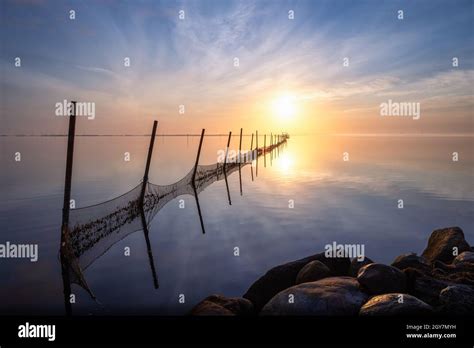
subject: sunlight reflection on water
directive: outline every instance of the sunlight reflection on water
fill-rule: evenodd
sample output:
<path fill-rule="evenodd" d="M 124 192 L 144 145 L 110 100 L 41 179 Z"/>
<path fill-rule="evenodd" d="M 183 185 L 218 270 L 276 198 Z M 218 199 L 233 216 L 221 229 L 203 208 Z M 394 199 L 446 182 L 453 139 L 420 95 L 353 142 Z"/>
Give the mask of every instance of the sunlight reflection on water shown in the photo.
<path fill-rule="evenodd" d="M 472 138 L 381 138 L 310 136 L 293 136 L 274 158 L 259 158 L 258 168 L 242 167 L 242 197 L 240 193 L 238 172 L 228 178 L 230 206 L 224 181 L 215 182 L 199 196 L 206 234 L 202 235 L 194 198 L 184 195 L 185 209 L 180 209 L 176 199 L 159 212 L 150 225 L 150 238 L 160 285 L 158 290 L 153 289 L 143 234 L 134 233 L 115 245 L 86 271 L 87 280 L 104 306 L 99 308 L 82 289 L 75 287 L 78 298 L 76 313 L 184 313 L 196 302 L 213 292 L 240 297 L 252 282 L 275 265 L 322 251 L 327 243 L 364 243 L 367 255 L 374 260 L 389 263 L 399 254 L 422 251 L 432 229 L 455 225 L 462 227 L 470 244 L 474 241 L 473 221 L 474 207 Z M 12 260 L 0 264 L 0 277 L 5 280 L 0 293 L 1 298 L 8 293 L 11 301 L 0 304 L 0 312 L 28 311 L 61 313 L 63 309 L 59 265 L 57 259 L 64 173 L 65 138 L 0 139 L 7 153 L 22 150 L 24 160 L 20 163 L 8 162 L 4 172 L 3 200 L 0 204 L 4 240 L 37 242 L 40 247 L 40 259 L 36 265 Z M 142 178 L 148 138 L 78 138 L 74 167 L 72 193 L 78 207 L 96 203 L 118 196 L 135 186 Z M 199 138 L 157 138 L 149 180 L 157 184 L 173 183 L 189 172 L 194 162 Z M 217 151 L 225 147 L 226 138 L 206 137 L 200 164 L 216 163 Z M 179 305 L 176 300 L 178 293 L 187 293 L 187 304 Z M 133 252 L 129 258 L 123 256 L 124 246 L 130 246 Z M 461 161 L 453 162 L 451 156 L 453 151 L 459 152 Z M 237 244 L 242 255 L 237 258 L 231 253 Z M 124 152 L 131 152 L 131 162 L 123 162 Z M 404 209 L 397 209 L 397 201 L 400 197 L 405 203 Z M 244 137 L 243 148 L 250 148 L 250 137 Z M 343 161 L 343 152 L 348 152 L 350 161 Z M 289 209 L 288 200 L 294 200 L 294 209 Z M 16 277 L 12 277 L 12 266 L 17 268 Z M 41 301 L 31 302 L 32 296 L 40 297 Z M 231 146 L 239 143 L 235 136 Z"/>

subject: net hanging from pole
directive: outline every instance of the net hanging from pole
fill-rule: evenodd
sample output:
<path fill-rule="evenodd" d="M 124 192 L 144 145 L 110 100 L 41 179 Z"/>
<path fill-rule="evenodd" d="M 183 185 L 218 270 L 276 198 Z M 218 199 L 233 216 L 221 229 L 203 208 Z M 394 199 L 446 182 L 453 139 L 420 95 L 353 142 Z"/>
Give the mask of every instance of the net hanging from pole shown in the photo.
<path fill-rule="evenodd" d="M 279 143 L 242 154 L 241 159 L 245 162 L 239 164 L 238 156 L 226 159 L 228 163 L 217 163 L 209 165 L 198 165 L 196 169 L 192 168 L 184 177 L 175 183 L 167 185 L 157 185 L 149 182 L 145 183 L 143 203 L 141 197 L 143 183 L 139 184 L 129 191 L 115 198 L 102 203 L 70 210 L 69 219 L 69 226 L 65 243 L 62 250 L 68 260 L 70 273 L 70 281 L 83 287 L 94 297 L 82 273 L 96 260 L 115 244 L 129 235 L 133 233 L 144 229 L 144 223 L 148 226 L 158 212 L 171 201 L 182 195 L 198 195 L 214 182 L 223 180 L 237 170 L 251 163 L 249 155 L 260 156 L 271 151 L 287 140 Z"/>

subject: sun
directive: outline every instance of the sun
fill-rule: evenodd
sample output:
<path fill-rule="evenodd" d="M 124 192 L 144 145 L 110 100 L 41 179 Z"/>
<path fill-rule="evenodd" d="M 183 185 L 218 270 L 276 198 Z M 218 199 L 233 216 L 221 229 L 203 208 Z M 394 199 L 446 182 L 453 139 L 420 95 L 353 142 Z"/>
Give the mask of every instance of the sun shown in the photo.
<path fill-rule="evenodd" d="M 272 113 L 276 116 L 283 120 L 290 120 L 295 116 L 297 111 L 297 107 L 295 101 L 295 97 L 288 95 L 284 95 L 275 99 L 272 103 Z"/>

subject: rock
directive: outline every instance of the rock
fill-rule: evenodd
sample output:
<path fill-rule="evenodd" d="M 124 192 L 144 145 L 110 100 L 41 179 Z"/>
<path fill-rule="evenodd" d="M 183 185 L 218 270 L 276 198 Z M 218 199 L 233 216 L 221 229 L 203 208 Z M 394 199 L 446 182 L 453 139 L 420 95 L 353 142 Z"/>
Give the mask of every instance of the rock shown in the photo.
<path fill-rule="evenodd" d="M 468 262 L 461 262 L 449 264 L 445 264 L 440 261 L 435 261 L 433 264 L 433 268 L 430 275 L 437 279 L 449 281 L 456 283 L 471 285 L 474 285 L 474 263 Z"/>
<path fill-rule="evenodd" d="M 360 310 L 359 314 L 365 316 L 383 316 L 406 315 L 410 316 L 417 315 L 425 315 L 433 313 L 433 308 L 429 305 L 415 297 L 408 294 L 392 293 L 390 294 L 385 294 L 372 297 L 369 301 L 364 304 Z"/>
<path fill-rule="evenodd" d="M 406 276 L 407 280 L 407 292 L 412 295 L 433 306 L 439 306 L 439 295 L 442 289 L 454 283 L 448 281 L 436 279 L 428 275 L 423 273 L 417 269 L 408 268 L 403 271 Z"/>
<path fill-rule="evenodd" d="M 370 258 L 366 257 L 365 257 L 363 261 L 360 261 L 356 258 L 352 259 L 349 269 L 349 275 L 353 277 L 357 277 L 359 269 L 368 264 L 374 263 Z"/>
<path fill-rule="evenodd" d="M 391 266 L 395 267 L 401 270 L 411 267 L 416 269 L 420 269 L 422 271 L 429 272 L 431 268 L 430 264 L 425 258 L 421 256 L 417 256 L 416 253 L 409 253 L 403 254 L 398 256 L 393 262 Z"/>
<path fill-rule="evenodd" d="M 405 292 L 406 288 L 406 277 L 400 270 L 394 267 L 378 263 L 374 263 L 363 266 L 358 273 L 357 279 L 361 285 L 373 294 L 379 294 L 399 292 Z"/>
<path fill-rule="evenodd" d="M 296 284 L 315 281 L 331 276 L 331 270 L 324 264 L 318 260 L 314 260 L 305 265 L 299 272 L 296 278 Z"/>
<path fill-rule="evenodd" d="M 323 263 L 330 269 L 333 275 L 347 274 L 350 262 L 348 258 L 326 258 L 323 252 L 302 259 L 274 267 L 252 284 L 243 297 L 251 301 L 254 305 L 257 312 L 274 296 L 281 291 L 295 285 L 297 276 L 300 270 L 308 263 L 315 260 L 321 261 Z"/>
<path fill-rule="evenodd" d="M 472 250 L 466 240 L 465 240 L 463 231 L 458 227 L 451 227 L 433 231 L 428 241 L 428 245 L 422 254 L 429 262 L 433 262 L 437 260 L 447 263 L 450 263 L 454 258 L 453 251 L 455 247 L 459 253 Z"/>
<path fill-rule="evenodd" d="M 465 251 L 460 254 L 453 260 L 453 264 L 457 265 L 458 264 L 464 262 L 474 263 L 474 252 L 470 251 Z"/>
<path fill-rule="evenodd" d="M 197 316 L 232 316 L 236 315 L 229 310 L 219 305 L 212 302 L 206 301 L 207 302 L 202 302 L 197 305 L 199 306 L 197 306 L 191 310 L 190 315 Z"/>
<path fill-rule="evenodd" d="M 244 315 L 249 315 L 253 314 L 253 304 L 249 300 L 242 298 L 228 298 L 221 295 L 211 295 L 199 303 L 191 310 L 190 315 L 201 316 L 221 316 Z"/>
<path fill-rule="evenodd" d="M 440 292 L 439 299 L 442 306 L 441 312 L 445 314 L 462 315 L 472 315 L 474 312 L 474 287 L 466 285 L 457 284 L 445 288 Z"/>
<path fill-rule="evenodd" d="M 335 276 L 347 276 L 349 271 L 350 263 L 350 259 L 346 257 L 326 257 L 323 252 L 323 254 L 318 260 L 325 264 L 331 271 L 331 274 Z"/>
<path fill-rule="evenodd" d="M 314 282 L 304 283 L 294 286 L 283 291 L 274 296 L 263 308 L 260 314 L 263 315 L 319 315 L 323 316 L 346 315 L 357 315 L 364 302 L 368 299 L 368 295 L 361 290 L 357 280 L 351 277 L 329 277 Z M 290 302 L 290 295 L 293 295 L 294 303 Z"/>
<path fill-rule="evenodd" d="M 307 263 L 320 258 L 322 254 L 317 254 L 306 258 L 274 267 L 252 284 L 243 297 L 251 301 L 254 305 L 257 312 L 259 312 L 264 305 L 275 295 L 279 292 L 294 285 L 296 280 L 296 277 L 299 272 Z"/>

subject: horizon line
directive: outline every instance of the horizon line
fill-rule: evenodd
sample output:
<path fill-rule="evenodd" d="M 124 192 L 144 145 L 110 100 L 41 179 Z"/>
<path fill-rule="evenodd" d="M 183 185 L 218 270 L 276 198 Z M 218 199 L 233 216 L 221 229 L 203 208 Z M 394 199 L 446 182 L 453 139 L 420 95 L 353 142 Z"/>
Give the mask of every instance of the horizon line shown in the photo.
<path fill-rule="evenodd" d="M 76 134 L 75 137 L 94 137 L 98 136 L 109 137 L 142 137 L 147 136 L 147 137 L 151 136 L 151 132 L 150 134 Z M 0 134 L 0 137 L 67 137 L 69 134 Z M 196 134 L 192 133 L 188 134 L 182 134 L 176 133 L 178 134 L 156 134 L 155 137 L 160 137 L 158 136 L 167 137 L 186 137 L 188 136 L 199 137 L 202 135 L 197 133 Z M 228 133 L 215 133 L 213 134 L 205 134 L 205 136 L 228 136 Z M 242 134 L 242 136 L 251 136 L 255 134 Z M 240 136 L 239 132 L 231 135 L 232 136 Z M 270 136 L 270 133 L 263 133 L 262 136 L 266 134 Z M 275 135 L 279 135 L 279 133 L 271 133 Z"/>
<path fill-rule="evenodd" d="M 361 137 L 382 136 L 399 136 L 444 137 L 474 137 L 474 133 L 326 133 L 317 132 L 313 133 L 289 134 L 292 136 L 305 136 L 318 135 L 341 136 L 357 136 Z M 96 134 L 76 134 L 75 137 L 140 137 L 151 136 L 151 134 L 102 134 L 98 133 Z M 67 134 L 0 134 L 0 137 L 67 137 Z M 156 134 L 155 137 L 199 137 L 202 135 L 197 133 L 186 134 L 182 133 L 170 134 Z M 214 133 L 212 134 L 205 134 L 205 136 L 228 136 L 228 133 Z M 239 133 L 231 134 L 232 137 L 241 135 Z M 255 134 L 242 134 L 242 136 L 251 136 Z M 266 133 L 261 133 L 261 136 L 268 134 Z M 272 134 L 278 135 L 278 133 L 274 133 Z"/>

